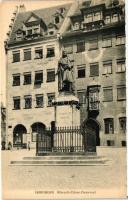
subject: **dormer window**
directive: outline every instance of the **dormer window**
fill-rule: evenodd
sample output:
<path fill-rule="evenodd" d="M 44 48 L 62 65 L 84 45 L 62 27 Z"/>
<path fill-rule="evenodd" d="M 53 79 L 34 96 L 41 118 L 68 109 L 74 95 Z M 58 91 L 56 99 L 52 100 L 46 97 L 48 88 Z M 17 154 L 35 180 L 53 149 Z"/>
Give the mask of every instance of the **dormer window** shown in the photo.
<path fill-rule="evenodd" d="M 111 23 L 111 16 L 109 14 L 107 17 L 106 15 L 105 22 L 107 24 Z"/>
<path fill-rule="evenodd" d="M 23 30 L 24 30 L 26 34 L 25 39 L 29 39 L 28 40 L 39 38 L 39 36 L 44 35 L 42 34 L 46 31 L 47 27 L 43 20 L 38 16 L 34 13 L 31 13 L 27 20 L 23 23 Z"/>
<path fill-rule="evenodd" d="M 33 31 L 34 34 L 39 33 L 39 28 L 34 28 Z"/>
<path fill-rule="evenodd" d="M 18 34 L 20 33 L 17 33 L 16 38 L 17 40 L 21 40 L 23 38 L 23 34 L 22 33 Z"/>
<path fill-rule="evenodd" d="M 63 14 L 65 10 L 66 9 L 62 7 L 62 8 L 59 9 L 61 14 Z"/>
<path fill-rule="evenodd" d="M 32 35 L 32 29 L 28 30 L 27 31 L 27 35 Z"/>
<path fill-rule="evenodd" d="M 119 4 L 119 0 L 113 0 L 113 6 L 115 6 Z"/>
<path fill-rule="evenodd" d="M 35 28 L 32 28 L 27 30 L 27 34 L 28 36 L 32 36 L 34 34 L 39 34 L 39 27 Z"/>
<path fill-rule="evenodd" d="M 79 30 L 80 29 L 80 25 L 79 22 L 75 22 L 73 28 L 73 30 Z"/>
<path fill-rule="evenodd" d="M 112 22 L 118 22 L 119 16 L 118 18 L 118 14 L 113 14 L 112 18 Z"/>
<path fill-rule="evenodd" d="M 101 19 L 101 13 L 100 12 L 96 12 L 95 14 L 94 12 L 94 21 L 102 20 Z"/>
<path fill-rule="evenodd" d="M 92 14 L 88 14 L 86 17 L 86 22 L 88 23 L 93 21 L 93 19 Z"/>
<path fill-rule="evenodd" d="M 48 35 L 54 35 L 56 31 L 57 27 L 55 24 L 51 23 L 49 23 L 48 28 Z"/>
<path fill-rule="evenodd" d="M 55 24 L 58 24 L 60 22 L 60 18 L 61 17 L 57 16 L 55 18 Z"/>
<path fill-rule="evenodd" d="M 54 35 L 54 31 L 49 31 L 49 35 Z"/>
<path fill-rule="evenodd" d="M 20 40 L 19 41 L 23 39 L 23 31 L 19 29 L 16 33 L 16 40 Z"/>

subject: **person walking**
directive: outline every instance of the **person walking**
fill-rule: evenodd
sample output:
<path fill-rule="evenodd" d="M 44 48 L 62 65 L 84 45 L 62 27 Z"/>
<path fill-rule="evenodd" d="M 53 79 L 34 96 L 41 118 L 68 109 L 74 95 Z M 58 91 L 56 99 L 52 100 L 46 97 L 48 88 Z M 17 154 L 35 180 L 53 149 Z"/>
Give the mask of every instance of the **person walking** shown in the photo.
<path fill-rule="evenodd" d="M 30 152 L 30 140 L 28 143 L 28 149 Z"/>

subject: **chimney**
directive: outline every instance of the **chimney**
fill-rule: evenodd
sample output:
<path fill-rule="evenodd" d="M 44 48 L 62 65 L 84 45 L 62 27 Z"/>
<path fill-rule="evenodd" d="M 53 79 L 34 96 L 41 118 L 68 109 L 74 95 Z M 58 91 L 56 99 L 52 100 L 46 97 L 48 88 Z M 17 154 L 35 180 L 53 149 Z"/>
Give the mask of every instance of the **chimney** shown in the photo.
<path fill-rule="evenodd" d="M 19 13 L 21 13 L 26 12 L 26 8 L 25 8 L 24 4 L 23 4 L 19 6 Z"/>

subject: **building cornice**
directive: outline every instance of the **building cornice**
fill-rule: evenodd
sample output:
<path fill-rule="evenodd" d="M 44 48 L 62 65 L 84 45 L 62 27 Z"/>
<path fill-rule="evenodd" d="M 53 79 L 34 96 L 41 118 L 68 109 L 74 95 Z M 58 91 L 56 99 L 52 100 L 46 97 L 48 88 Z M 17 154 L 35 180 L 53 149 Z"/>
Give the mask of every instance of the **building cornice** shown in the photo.
<path fill-rule="evenodd" d="M 7 50 L 17 48 L 24 47 L 32 45 L 33 45 L 37 44 L 35 45 L 42 44 L 42 41 L 44 43 L 48 43 L 57 41 L 57 39 L 58 41 L 57 36 L 51 36 L 53 37 L 43 38 L 38 39 L 34 40 L 31 40 L 21 41 L 14 43 L 8 43 Z"/>
<path fill-rule="evenodd" d="M 121 31 L 121 28 L 123 32 L 122 26 L 123 27 L 124 27 L 125 30 L 125 22 L 123 21 L 121 22 L 116 23 L 109 25 L 107 25 L 101 28 L 102 29 L 98 29 L 87 31 L 82 30 L 74 31 L 70 31 L 66 33 L 63 35 L 62 36 L 61 40 L 62 40 L 69 37 L 73 37 L 80 36 L 80 35 L 82 36 L 85 35 L 83 36 L 95 33 L 97 33 L 109 30 L 110 32 L 110 28 L 112 30 L 118 29 L 119 31 L 119 27 Z"/>

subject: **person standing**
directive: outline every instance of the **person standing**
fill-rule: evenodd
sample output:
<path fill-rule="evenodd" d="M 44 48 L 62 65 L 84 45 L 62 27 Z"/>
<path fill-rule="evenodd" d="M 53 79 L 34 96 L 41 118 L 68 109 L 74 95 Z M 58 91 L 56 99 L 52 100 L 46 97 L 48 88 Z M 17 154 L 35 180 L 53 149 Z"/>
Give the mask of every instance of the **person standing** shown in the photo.
<path fill-rule="evenodd" d="M 28 143 L 28 149 L 30 152 L 30 140 Z"/>

